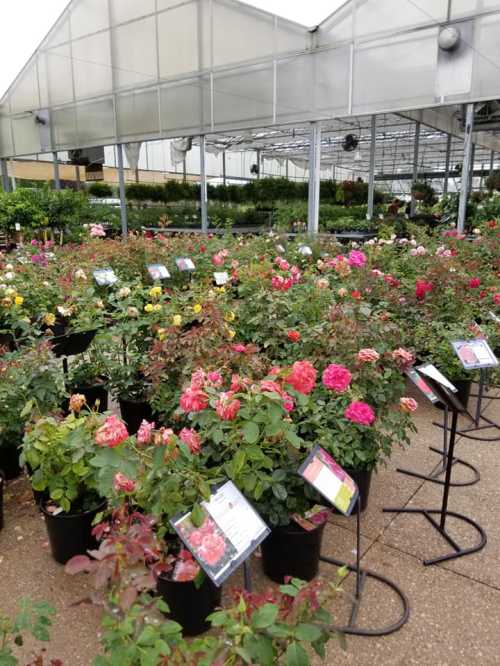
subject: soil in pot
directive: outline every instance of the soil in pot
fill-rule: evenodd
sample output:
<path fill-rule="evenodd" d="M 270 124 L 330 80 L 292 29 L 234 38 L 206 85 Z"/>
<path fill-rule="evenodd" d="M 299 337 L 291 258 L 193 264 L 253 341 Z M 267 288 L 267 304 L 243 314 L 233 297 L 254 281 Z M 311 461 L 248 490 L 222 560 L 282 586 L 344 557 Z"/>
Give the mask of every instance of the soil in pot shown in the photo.
<path fill-rule="evenodd" d="M 271 533 L 261 545 L 263 572 L 272 580 L 277 583 L 283 584 L 286 576 L 292 576 L 306 581 L 310 581 L 318 574 L 322 540 L 325 522 L 311 531 L 307 531 L 295 523 L 291 523 L 287 526 L 274 528 Z"/>
<path fill-rule="evenodd" d="M 127 427 L 129 434 L 136 434 L 143 420 L 152 421 L 153 415 L 151 405 L 147 402 L 140 402 L 132 401 L 120 398 L 119 401 L 121 416 Z"/>
<path fill-rule="evenodd" d="M 157 590 L 170 609 L 169 617 L 180 624 L 183 628 L 184 635 L 195 636 L 207 631 L 210 627 L 210 623 L 205 620 L 221 603 L 222 587 L 217 587 L 206 575 L 200 587 L 197 589 L 193 581 L 183 582 L 172 581 L 167 574 L 161 574 L 157 580 Z"/>
<path fill-rule="evenodd" d="M 5 479 L 4 474 L 2 470 L 0 470 L 0 530 L 2 530 L 4 526 L 4 512 L 3 508 L 4 494 Z"/>
<path fill-rule="evenodd" d="M 15 440 L 7 443 L 0 443 L 0 469 L 3 470 L 6 480 L 11 480 L 17 478 L 21 473 L 22 469 L 19 462 L 20 450 L 18 445 L 22 442 Z"/>
<path fill-rule="evenodd" d="M 93 521 L 97 514 L 105 509 L 107 502 L 102 500 L 99 504 L 95 503 L 93 508 L 86 511 L 54 514 L 47 510 L 46 504 L 39 505 L 44 516 L 52 555 L 55 561 L 61 564 L 65 564 L 74 556 L 87 553 L 88 549 L 95 549 L 99 545 L 92 535 Z"/>

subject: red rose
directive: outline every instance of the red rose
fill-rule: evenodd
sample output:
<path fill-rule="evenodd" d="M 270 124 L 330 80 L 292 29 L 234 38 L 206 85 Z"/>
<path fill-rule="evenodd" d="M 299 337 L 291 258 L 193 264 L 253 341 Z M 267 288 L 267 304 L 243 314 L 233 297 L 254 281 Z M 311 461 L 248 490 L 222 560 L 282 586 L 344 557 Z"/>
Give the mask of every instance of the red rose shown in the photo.
<path fill-rule="evenodd" d="M 287 336 L 288 338 L 292 343 L 299 342 L 301 338 L 301 334 L 297 331 L 293 330 L 292 331 L 288 331 Z"/>
<path fill-rule="evenodd" d="M 481 283 L 481 279 L 479 278 L 471 278 L 468 284 L 469 288 L 475 288 L 479 287 Z"/>

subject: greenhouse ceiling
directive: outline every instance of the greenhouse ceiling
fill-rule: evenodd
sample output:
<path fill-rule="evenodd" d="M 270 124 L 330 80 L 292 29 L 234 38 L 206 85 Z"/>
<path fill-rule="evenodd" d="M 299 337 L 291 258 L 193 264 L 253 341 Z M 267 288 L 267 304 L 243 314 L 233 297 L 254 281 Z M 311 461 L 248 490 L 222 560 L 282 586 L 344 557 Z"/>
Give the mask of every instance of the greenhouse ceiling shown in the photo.
<path fill-rule="evenodd" d="M 500 98 L 500 0 L 361 0 L 347 2 L 314 30 L 234 0 L 73 0 L 0 102 L 0 157 L 11 157 L 99 145 L 294 125 L 340 118 L 347 124 L 366 114 L 389 114 Z M 445 51 L 437 45 L 443 24 L 451 24 L 460 30 L 460 39 L 454 51 Z M 483 136 L 484 147 L 496 148 L 496 138 L 490 133 Z"/>

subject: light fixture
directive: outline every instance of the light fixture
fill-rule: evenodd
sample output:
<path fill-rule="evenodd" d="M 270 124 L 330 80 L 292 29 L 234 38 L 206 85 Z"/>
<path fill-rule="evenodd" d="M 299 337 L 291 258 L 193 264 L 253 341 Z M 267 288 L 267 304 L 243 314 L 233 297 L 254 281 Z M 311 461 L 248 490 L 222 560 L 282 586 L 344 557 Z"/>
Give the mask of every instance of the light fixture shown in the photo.
<path fill-rule="evenodd" d="M 440 48 L 444 51 L 450 52 L 456 49 L 460 42 L 461 36 L 460 30 L 453 26 L 446 26 L 441 29 L 438 38 L 438 43 Z"/>

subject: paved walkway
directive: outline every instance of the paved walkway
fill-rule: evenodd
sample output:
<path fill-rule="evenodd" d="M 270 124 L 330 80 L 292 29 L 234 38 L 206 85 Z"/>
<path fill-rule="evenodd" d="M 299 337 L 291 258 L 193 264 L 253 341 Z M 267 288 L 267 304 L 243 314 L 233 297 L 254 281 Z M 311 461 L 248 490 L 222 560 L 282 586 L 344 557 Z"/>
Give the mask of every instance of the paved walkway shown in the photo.
<path fill-rule="evenodd" d="M 394 470 L 400 465 L 429 473 L 438 458 L 427 449 L 429 445 L 440 446 L 442 434 L 431 422 L 443 414 L 415 395 L 421 405 L 416 419 L 419 430 L 408 450 L 396 450 L 388 467 L 381 469 L 373 480 L 369 506 L 362 518 L 362 564 L 390 578 L 402 588 L 410 600 L 411 614 L 408 622 L 398 633 L 382 638 L 348 637 L 346 653 L 333 641 L 328 648 L 327 665 L 393 666 L 402 665 L 464 666 L 474 662 L 483 665 L 500 664 L 500 443 L 483 443 L 460 439 L 455 453 L 478 467 L 482 476 L 478 485 L 451 489 L 449 508 L 477 520 L 487 532 L 488 543 L 483 551 L 458 560 L 430 567 L 423 567 L 422 559 L 443 554 L 448 547 L 422 516 L 382 513 L 382 508 L 388 506 L 411 506 L 440 507 L 441 486 L 399 474 Z M 0 534 L 0 611 L 11 613 L 22 596 L 50 600 L 58 609 L 57 625 L 47 655 L 62 659 L 66 666 L 89 666 L 98 648 L 99 614 L 95 608 L 71 605 L 86 595 L 86 576 L 70 577 L 49 556 L 43 519 L 33 505 L 30 490 L 23 480 L 9 484 L 6 511 L 6 528 Z M 371 582 L 367 585 L 359 620 L 369 626 L 375 626 L 398 619 L 398 600 L 378 584 Z M 333 557 L 355 561 L 355 519 L 334 516 L 325 533 L 324 553 Z M 353 591 L 354 577 L 350 576 L 345 584 L 346 592 L 335 605 L 334 613 L 338 624 L 345 622 L 349 589 Z M 462 544 L 469 545 L 475 537 L 472 531 L 450 521 L 449 529 Z M 252 560 L 256 588 L 268 585 L 259 570 L 258 558 Z M 492 401 L 486 411 L 500 422 L 500 401 Z M 454 467 L 454 479 L 464 479 L 470 472 Z M 322 564 L 322 575 L 332 575 L 332 568 Z M 21 654 L 28 657 L 33 646 L 29 642 Z M 241 584 L 241 576 L 236 574 L 233 584 Z"/>

